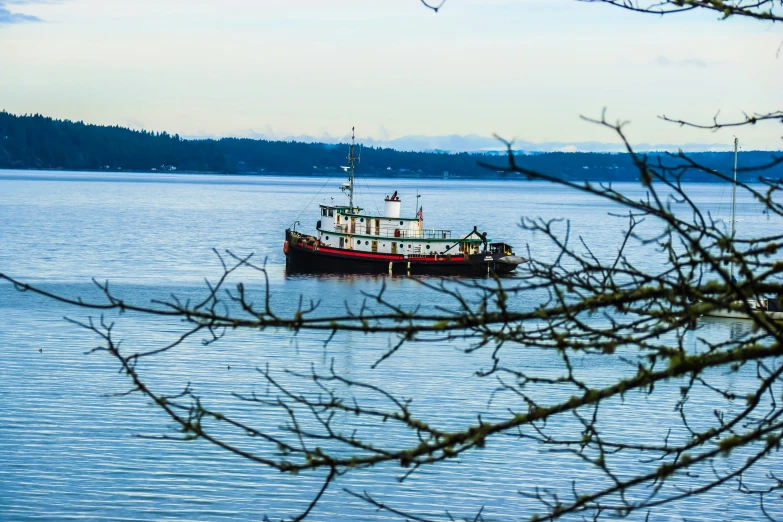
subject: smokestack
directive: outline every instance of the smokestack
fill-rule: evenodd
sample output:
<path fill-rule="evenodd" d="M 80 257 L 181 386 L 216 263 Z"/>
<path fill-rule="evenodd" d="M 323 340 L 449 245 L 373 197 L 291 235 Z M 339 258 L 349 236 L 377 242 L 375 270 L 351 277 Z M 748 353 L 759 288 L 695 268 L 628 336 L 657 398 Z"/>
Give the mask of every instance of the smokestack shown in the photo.
<path fill-rule="evenodd" d="M 401 201 L 397 194 L 396 190 L 392 196 L 387 196 L 385 199 L 384 217 L 391 218 L 399 218 L 400 216 Z"/>

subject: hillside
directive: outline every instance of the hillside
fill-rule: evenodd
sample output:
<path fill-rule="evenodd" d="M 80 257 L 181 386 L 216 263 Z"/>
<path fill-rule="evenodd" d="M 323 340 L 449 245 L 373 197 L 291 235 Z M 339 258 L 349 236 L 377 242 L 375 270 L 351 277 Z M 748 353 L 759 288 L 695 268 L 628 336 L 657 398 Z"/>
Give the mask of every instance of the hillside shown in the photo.
<path fill-rule="evenodd" d="M 307 175 L 327 175 L 340 172 L 347 152 L 346 145 L 338 145 L 231 138 L 196 140 L 186 140 L 177 135 L 140 131 L 114 126 L 100 126 L 33 115 L 19 116 L 0 111 L 0 168 L 26 169 L 167 171 L 241 173 L 269 173 Z M 497 170 L 505 164 L 504 156 L 466 153 L 403 152 L 384 148 L 364 147 L 358 172 L 363 176 L 484 178 L 499 177 Z M 519 155 L 516 162 L 526 167 L 573 179 L 599 181 L 628 181 L 638 179 L 638 172 L 627 153 L 581 153 L 551 152 Z M 703 152 L 689 154 L 694 160 L 708 167 L 727 173 L 731 171 L 733 159 L 731 152 Z M 770 163 L 777 154 L 763 151 L 740 152 L 739 163 L 745 169 Z M 709 175 L 695 170 L 683 172 L 683 180 L 706 181 L 711 179 Z M 649 154 L 651 161 L 673 164 L 677 161 L 664 154 Z M 778 165 L 763 172 L 766 177 L 783 177 L 783 166 Z M 755 180 L 763 173 L 740 171 L 740 179 Z M 484 168 L 479 162 L 491 164 L 499 168 Z"/>

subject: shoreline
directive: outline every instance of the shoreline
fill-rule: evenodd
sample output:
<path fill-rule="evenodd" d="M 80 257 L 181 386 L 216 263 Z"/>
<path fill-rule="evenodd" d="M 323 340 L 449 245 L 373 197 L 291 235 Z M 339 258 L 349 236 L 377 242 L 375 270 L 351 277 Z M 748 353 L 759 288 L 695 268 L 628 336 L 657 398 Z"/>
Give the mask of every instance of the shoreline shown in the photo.
<path fill-rule="evenodd" d="M 156 171 L 110 170 L 103 169 L 93 170 L 39 169 L 21 168 L 0 168 L 0 180 L 28 180 L 32 179 L 69 181 L 69 175 L 72 181 L 101 181 L 95 178 L 75 179 L 71 176 L 80 174 L 133 177 L 142 176 L 147 179 L 159 177 L 161 180 L 168 176 L 186 177 L 190 176 L 197 177 L 205 176 L 220 177 L 262 178 L 269 177 L 305 179 L 323 179 L 332 178 L 336 180 L 343 176 L 342 172 L 317 173 L 265 172 L 247 172 L 231 173 L 212 171 Z M 531 182 L 544 180 L 532 180 L 519 173 L 502 173 L 491 172 L 487 176 L 433 175 L 414 175 L 397 173 L 385 176 L 369 173 L 358 176 L 365 179 L 382 180 L 462 181 L 500 181 Z M 587 178 L 563 177 L 564 180 L 576 182 L 605 183 L 639 183 L 639 178 L 611 178 L 603 177 Z M 681 182 L 697 184 L 720 184 L 728 182 L 719 179 L 709 180 L 683 178 Z M 757 178 L 746 183 L 759 183 Z M 55 174 L 64 174 L 60 178 Z M 41 173 L 36 177 L 34 173 Z"/>

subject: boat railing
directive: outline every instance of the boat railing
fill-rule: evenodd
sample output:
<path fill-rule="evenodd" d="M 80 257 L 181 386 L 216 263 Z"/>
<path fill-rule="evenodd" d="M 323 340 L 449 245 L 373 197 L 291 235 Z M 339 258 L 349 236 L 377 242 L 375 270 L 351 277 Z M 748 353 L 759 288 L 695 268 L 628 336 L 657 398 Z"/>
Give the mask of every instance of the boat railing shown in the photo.
<path fill-rule="evenodd" d="M 388 230 L 383 230 L 385 237 L 392 237 L 408 239 L 452 239 L 452 230 L 430 229 L 426 229 L 419 231 L 415 231 L 396 229 L 386 229 Z"/>
<path fill-rule="evenodd" d="M 387 238 L 418 239 L 452 239 L 452 231 L 440 229 L 426 229 L 419 231 L 415 231 L 382 227 L 379 235 L 374 228 L 371 233 L 365 233 L 362 235 L 369 235 Z M 350 225 L 341 225 L 334 225 L 334 230 L 336 233 L 355 234 L 359 227 L 352 228 Z M 365 232 L 366 228 L 362 226 L 362 232 Z"/>

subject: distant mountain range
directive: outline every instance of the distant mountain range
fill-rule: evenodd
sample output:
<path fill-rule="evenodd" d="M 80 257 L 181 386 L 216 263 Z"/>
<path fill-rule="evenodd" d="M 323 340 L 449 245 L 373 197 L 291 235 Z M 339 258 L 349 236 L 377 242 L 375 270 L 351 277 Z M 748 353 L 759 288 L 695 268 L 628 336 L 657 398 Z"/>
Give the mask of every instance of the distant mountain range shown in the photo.
<path fill-rule="evenodd" d="M 362 137 L 360 141 L 365 145 L 407 152 L 486 153 L 506 151 L 505 145 L 495 137 L 468 134 L 439 136 L 412 135 L 393 139 L 378 139 Z M 518 140 L 513 143 L 513 149 L 520 153 L 557 152 L 624 152 L 624 145 L 617 143 L 607 143 L 594 141 L 584 142 L 533 142 Z M 322 143 L 331 144 L 344 143 L 349 140 L 350 136 L 335 137 L 327 134 L 319 136 L 301 135 L 278 136 L 273 134 L 257 133 L 251 129 L 230 137 L 235 137 L 275 141 L 293 141 L 305 143 Z M 633 145 L 637 151 L 665 151 L 708 152 L 729 151 L 731 144 L 724 143 L 698 144 L 658 144 L 641 143 Z M 225 136 L 188 136 L 187 139 L 219 139 Z"/>
<path fill-rule="evenodd" d="M 187 139 L 164 132 L 138 131 L 116 126 L 100 126 L 33 115 L 19 116 L 0 111 L 0 168 L 24 169 L 99 170 L 142 172 L 159 171 L 212 172 L 239 174 L 277 174 L 343 177 L 347 145 L 335 143 L 306 143 L 304 139 L 281 141 L 245 138 Z M 447 149 L 464 149 L 474 145 L 492 145 L 492 138 L 448 137 L 445 141 L 426 142 L 438 152 L 416 152 L 366 145 L 362 150 L 359 174 L 366 177 L 399 177 L 485 179 L 507 176 L 524 179 L 521 175 L 503 172 L 509 161 L 495 149 L 478 152 L 442 152 Z M 516 158 L 517 165 L 535 171 L 573 180 L 608 181 L 633 181 L 639 179 L 639 171 L 628 153 L 541 151 L 527 150 Z M 756 180 L 760 176 L 783 178 L 783 165 L 776 162 L 779 153 L 759 151 L 740 152 L 740 179 L 746 181 Z M 652 152 L 647 155 L 650 163 L 678 167 L 685 181 L 714 181 L 715 177 L 705 171 L 687 166 L 682 160 L 663 153 Z M 730 174 L 734 155 L 730 152 L 702 152 L 691 152 L 688 157 L 707 168 Z M 411 148 L 424 142 L 411 138 L 407 145 Z M 407 142 L 394 140 L 397 147 L 404 148 Z M 766 166 L 763 170 L 748 170 L 754 166 Z"/>

